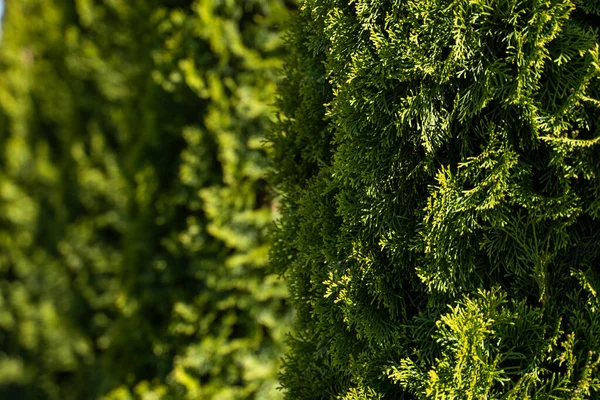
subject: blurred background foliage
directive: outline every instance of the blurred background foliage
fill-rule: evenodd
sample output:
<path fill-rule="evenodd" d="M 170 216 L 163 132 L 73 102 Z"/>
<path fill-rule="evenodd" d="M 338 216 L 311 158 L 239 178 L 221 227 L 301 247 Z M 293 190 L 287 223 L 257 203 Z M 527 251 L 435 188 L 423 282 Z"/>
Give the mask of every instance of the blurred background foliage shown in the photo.
<path fill-rule="evenodd" d="M 279 30 L 295 0 L 71 0 L 8 0 L 6 4 L 0 48 L 0 399 L 278 399 L 277 370 L 289 314 L 284 283 L 267 270 L 266 228 L 274 218 L 274 204 L 264 179 L 267 155 L 261 141 L 272 120 L 275 86 L 283 49 Z"/>

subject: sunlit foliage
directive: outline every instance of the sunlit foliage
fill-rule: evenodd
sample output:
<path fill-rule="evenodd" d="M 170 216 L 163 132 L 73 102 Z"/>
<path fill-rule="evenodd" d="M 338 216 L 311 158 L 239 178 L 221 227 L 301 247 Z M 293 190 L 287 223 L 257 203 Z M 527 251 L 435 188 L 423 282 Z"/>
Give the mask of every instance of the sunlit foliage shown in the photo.
<path fill-rule="evenodd" d="M 280 92 L 281 121 L 272 138 L 275 183 L 284 194 L 282 214 L 274 239 L 272 264 L 286 274 L 297 311 L 296 329 L 281 377 L 289 399 L 587 399 L 600 397 L 600 156 L 598 124 L 600 112 L 599 8 L 596 1 L 473 0 L 305 0 L 287 35 L 290 51 Z"/>
<path fill-rule="evenodd" d="M 277 398 L 277 370 L 287 324 L 286 289 L 276 275 L 267 271 L 266 229 L 275 209 L 265 181 L 266 153 L 261 141 L 273 118 L 275 82 L 283 47 L 278 31 L 293 3 L 281 0 L 209 1 L 104 0 L 15 0 L 7 1 L 0 52 L 0 397 L 8 399 L 266 399 Z"/>

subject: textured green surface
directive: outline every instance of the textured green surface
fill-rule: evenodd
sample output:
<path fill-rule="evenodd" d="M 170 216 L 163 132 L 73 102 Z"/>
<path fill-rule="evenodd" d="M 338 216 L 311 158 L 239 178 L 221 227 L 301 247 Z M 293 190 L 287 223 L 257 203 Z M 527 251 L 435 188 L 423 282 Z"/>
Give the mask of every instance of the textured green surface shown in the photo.
<path fill-rule="evenodd" d="M 481 0 L 476 1 L 306 0 L 288 35 L 292 53 L 286 65 L 286 78 L 280 89 L 282 117 L 278 132 L 272 135 L 275 182 L 284 195 L 282 217 L 274 237 L 272 264 L 286 274 L 297 311 L 296 330 L 285 364 L 282 381 L 289 399 L 594 399 L 600 397 L 600 195 L 600 157 L 598 124 L 600 100 L 598 32 L 600 8 L 595 1 Z"/>
<path fill-rule="evenodd" d="M 288 316 L 285 285 L 267 270 L 266 229 L 272 219 L 272 201 L 265 182 L 266 153 L 260 142 L 274 117 L 273 109 L 276 72 L 281 65 L 282 43 L 275 27 L 283 22 L 290 4 L 277 0 L 220 1 L 18 0 L 7 3 L 0 49 L 0 397 L 10 399 L 278 399 L 277 373 Z"/>

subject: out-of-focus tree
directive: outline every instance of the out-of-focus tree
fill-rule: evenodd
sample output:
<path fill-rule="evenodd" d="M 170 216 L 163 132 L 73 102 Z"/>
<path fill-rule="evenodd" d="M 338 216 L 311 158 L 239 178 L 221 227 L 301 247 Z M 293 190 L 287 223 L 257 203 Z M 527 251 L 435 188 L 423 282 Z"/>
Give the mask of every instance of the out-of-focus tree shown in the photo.
<path fill-rule="evenodd" d="M 26 399 L 135 399 L 139 398 L 208 399 L 277 398 L 277 369 L 289 313 L 285 302 L 286 290 L 275 274 L 267 272 L 266 228 L 272 219 L 272 200 L 264 180 L 266 156 L 261 140 L 273 117 L 274 87 L 282 51 L 278 28 L 293 3 L 282 0 L 211 1 L 15 0 L 7 2 L 0 53 L 0 397 Z"/>

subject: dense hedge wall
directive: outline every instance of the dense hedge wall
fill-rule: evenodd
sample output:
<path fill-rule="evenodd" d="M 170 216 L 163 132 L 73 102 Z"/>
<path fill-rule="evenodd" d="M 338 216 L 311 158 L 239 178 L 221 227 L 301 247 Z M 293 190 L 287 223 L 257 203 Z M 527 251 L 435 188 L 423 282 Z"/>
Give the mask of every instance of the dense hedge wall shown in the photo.
<path fill-rule="evenodd" d="M 282 379 L 289 399 L 591 399 L 600 397 L 600 159 L 599 142 L 600 71 L 599 48 L 600 9 L 596 1 L 578 0 L 430 0 L 408 1 L 376 0 L 305 0 L 288 34 L 289 55 L 280 91 L 281 123 L 272 138 L 275 183 L 283 194 L 281 218 L 274 236 L 272 264 L 286 274 L 298 315 Z"/>
<path fill-rule="evenodd" d="M 275 0 L 220 1 L 7 0 L 0 49 L 0 397 L 10 399 L 220 399 L 277 398 L 277 371 L 289 313 L 285 301 L 287 290 L 275 274 L 267 272 L 266 228 L 272 219 L 272 202 L 264 177 L 267 159 L 261 140 L 272 122 L 276 72 L 281 65 L 282 43 L 276 27 L 282 24 L 293 1 Z"/>

